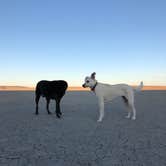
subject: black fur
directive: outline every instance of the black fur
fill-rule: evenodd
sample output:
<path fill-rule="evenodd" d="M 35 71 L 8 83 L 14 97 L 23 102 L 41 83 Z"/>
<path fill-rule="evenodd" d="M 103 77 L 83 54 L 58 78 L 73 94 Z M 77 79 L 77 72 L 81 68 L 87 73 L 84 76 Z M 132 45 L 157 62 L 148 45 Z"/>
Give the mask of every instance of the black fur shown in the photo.
<path fill-rule="evenodd" d="M 128 99 L 124 96 L 122 96 L 122 98 L 124 102 L 124 103 L 128 105 Z"/>
<path fill-rule="evenodd" d="M 56 102 L 56 111 L 55 111 L 58 118 L 60 118 L 60 117 L 62 114 L 60 110 L 60 102 L 62 98 L 65 94 L 66 90 L 68 86 L 67 82 L 62 80 L 56 81 L 48 81 L 45 80 L 38 82 L 36 88 L 36 92 L 35 90 L 36 96 L 35 100 L 36 104 L 36 116 L 38 113 L 38 105 L 40 97 L 40 96 L 45 97 L 47 102 L 46 107 L 48 114 L 52 114 L 51 113 L 49 110 L 49 104 L 51 99 L 55 100 Z"/>

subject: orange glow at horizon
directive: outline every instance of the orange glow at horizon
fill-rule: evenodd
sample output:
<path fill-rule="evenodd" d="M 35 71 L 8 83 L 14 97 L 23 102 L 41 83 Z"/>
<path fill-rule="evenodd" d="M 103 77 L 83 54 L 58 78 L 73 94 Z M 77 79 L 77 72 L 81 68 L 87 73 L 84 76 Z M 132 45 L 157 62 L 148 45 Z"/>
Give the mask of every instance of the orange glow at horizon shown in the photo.
<path fill-rule="evenodd" d="M 34 87 L 30 87 L 18 86 L 0 86 L 0 91 L 34 91 L 35 89 Z M 166 86 L 153 86 L 149 85 L 151 86 L 144 86 L 142 90 L 144 91 L 145 89 L 145 91 L 148 90 L 166 90 Z M 90 90 L 89 88 L 85 88 L 77 86 L 71 86 L 66 90 L 71 91 L 90 91 Z M 133 87 L 135 87 L 134 85 Z"/>

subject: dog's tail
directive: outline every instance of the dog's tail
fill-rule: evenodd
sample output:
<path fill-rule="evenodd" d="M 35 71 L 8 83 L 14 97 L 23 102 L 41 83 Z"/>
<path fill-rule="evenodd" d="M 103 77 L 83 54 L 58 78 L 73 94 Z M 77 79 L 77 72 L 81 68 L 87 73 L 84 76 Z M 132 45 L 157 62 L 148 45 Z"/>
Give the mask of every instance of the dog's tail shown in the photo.
<path fill-rule="evenodd" d="M 143 86 L 143 81 L 141 81 L 139 86 L 135 88 L 134 87 L 135 91 L 139 92 L 140 91 L 141 91 L 144 85 Z"/>

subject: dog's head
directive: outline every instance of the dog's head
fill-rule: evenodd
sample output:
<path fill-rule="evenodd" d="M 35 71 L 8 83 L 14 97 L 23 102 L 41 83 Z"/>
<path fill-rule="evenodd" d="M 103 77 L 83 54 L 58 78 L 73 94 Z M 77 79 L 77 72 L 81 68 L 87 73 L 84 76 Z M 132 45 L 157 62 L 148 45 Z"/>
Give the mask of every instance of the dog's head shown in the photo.
<path fill-rule="evenodd" d="M 89 87 L 90 88 L 94 87 L 97 81 L 96 81 L 95 77 L 96 73 L 94 71 L 89 78 L 88 75 L 85 79 L 85 83 L 82 85 L 84 88 Z"/>

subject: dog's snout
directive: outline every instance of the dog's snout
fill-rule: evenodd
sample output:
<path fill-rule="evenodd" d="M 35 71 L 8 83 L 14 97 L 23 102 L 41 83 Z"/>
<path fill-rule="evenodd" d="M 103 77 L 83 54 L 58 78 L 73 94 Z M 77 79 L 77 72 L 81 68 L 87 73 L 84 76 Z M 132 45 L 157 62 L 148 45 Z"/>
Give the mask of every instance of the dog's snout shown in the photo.
<path fill-rule="evenodd" d="M 85 84 L 82 84 L 82 87 L 85 87 Z"/>

